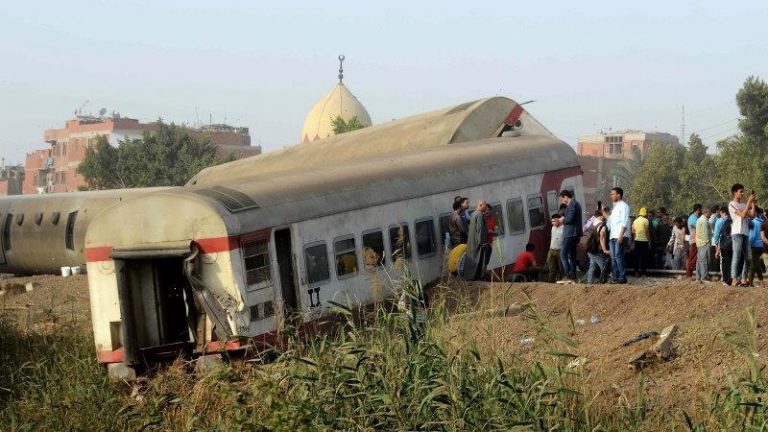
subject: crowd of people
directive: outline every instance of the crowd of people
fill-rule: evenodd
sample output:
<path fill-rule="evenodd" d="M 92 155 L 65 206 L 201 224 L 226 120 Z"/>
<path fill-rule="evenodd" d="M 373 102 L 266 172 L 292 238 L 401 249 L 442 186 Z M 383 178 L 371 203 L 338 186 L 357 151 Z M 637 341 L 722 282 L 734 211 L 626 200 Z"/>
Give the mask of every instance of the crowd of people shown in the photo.
<path fill-rule="evenodd" d="M 685 270 L 685 278 L 704 284 L 712 282 L 710 273 L 720 271 L 720 280 L 724 285 L 739 286 L 763 286 L 763 275 L 768 265 L 768 223 L 764 211 L 756 205 L 756 195 L 753 190 L 746 196 L 744 185 L 734 184 L 731 189 L 732 200 L 728 204 L 708 205 L 695 204 L 688 215 L 672 217 L 663 206 L 657 211 L 642 206 L 634 216 L 624 198 L 624 190 L 618 186 L 610 190 L 611 207 L 601 205 L 584 224 L 581 205 L 569 190 L 563 190 L 559 196 L 561 204 L 558 212 L 551 215 L 550 243 L 544 266 L 538 266 L 534 252 L 536 245 L 528 243 L 516 259 L 512 269 L 512 276 L 520 275 L 529 280 L 536 280 L 544 272 L 549 283 L 576 284 L 578 267 L 586 269 L 585 282 L 589 284 L 604 283 L 627 284 L 627 268 L 631 267 L 637 277 L 645 277 L 649 269 Z M 467 245 L 461 273 L 467 279 L 475 280 L 484 279 L 497 230 L 493 212 L 484 199 L 478 202 L 474 212 L 469 212 L 469 198 L 456 196 L 449 222 L 450 246 Z M 577 249 L 581 243 L 587 258 L 579 263 Z"/>

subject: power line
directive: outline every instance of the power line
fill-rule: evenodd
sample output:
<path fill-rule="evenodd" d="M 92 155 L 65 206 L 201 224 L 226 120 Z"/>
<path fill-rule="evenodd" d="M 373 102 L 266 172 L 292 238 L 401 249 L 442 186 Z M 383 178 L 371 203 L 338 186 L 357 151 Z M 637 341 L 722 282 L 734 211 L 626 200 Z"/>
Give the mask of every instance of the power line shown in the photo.
<path fill-rule="evenodd" d="M 739 120 L 739 118 L 734 118 L 724 122 L 710 126 L 693 131 L 693 133 L 697 133 L 715 128 L 734 122 Z"/>

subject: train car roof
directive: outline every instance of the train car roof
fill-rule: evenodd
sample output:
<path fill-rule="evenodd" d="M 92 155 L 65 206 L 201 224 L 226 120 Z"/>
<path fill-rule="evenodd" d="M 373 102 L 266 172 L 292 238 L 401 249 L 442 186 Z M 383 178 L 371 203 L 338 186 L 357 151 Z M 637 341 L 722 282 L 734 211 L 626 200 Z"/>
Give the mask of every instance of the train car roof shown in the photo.
<path fill-rule="evenodd" d="M 400 119 L 316 141 L 298 144 L 279 150 L 204 169 L 189 181 L 188 185 L 210 185 L 245 178 L 262 178 L 279 173 L 310 169 L 340 162 L 370 157 L 383 156 L 420 149 L 496 137 L 511 114 L 520 120 L 516 135 L 538 135 L 556 137 L 512 99 L 501 97 L 492 97 Z"/>
<path fill-rule="evenodd" d="M 477 185 L 579 166 L 577 155 L 568 144 L 548 136 L 528 136 L 514 138 L 504 137 L 439 147 L 420 149 L 393 156 L 362 159 L 298 173 L 293 172 L 252 181 L 225 183 L 211 188 L 189 187 L 183 189 L 205 196 L 233 213 L 258 208 L 256 215 L 241 219 L 245 230 L 276 226 L 351 210 L 426 196 L 447 191 L 458 191 Z"/>
<path fill-rule="evenodd" d="M 68 203 L 106 199 L 113 199 L 123 197 L 129 197 L 155 192 L 174 189 L 178 189 L 178 187 L 149 187 L 147 188 L 132 188 L 103 190 L 36 194 L 13 195 L 0 198 L 0 203 L 9 203 L 12 205 L 29 203 L 34 204 L 44 202 L 49 203 L 64 202 Z"/>

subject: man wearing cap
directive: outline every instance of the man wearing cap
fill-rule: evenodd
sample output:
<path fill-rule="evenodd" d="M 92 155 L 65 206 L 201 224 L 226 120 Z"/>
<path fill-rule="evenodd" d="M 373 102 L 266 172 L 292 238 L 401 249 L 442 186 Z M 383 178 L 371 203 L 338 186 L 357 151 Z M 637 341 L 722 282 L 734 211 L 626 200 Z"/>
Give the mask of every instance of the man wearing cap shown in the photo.
<path fill-rule="evenodd" d="M 646 207 L 642 207 L 639 211 L 638 216 L 632 224 L 632 232 L 634 239 L 636 264 L 635 262 L 635 276 L 645 276 L 647 266 L 650 236 L 650 229 L 649 221 L 647 218 L 647 211 Z"/>

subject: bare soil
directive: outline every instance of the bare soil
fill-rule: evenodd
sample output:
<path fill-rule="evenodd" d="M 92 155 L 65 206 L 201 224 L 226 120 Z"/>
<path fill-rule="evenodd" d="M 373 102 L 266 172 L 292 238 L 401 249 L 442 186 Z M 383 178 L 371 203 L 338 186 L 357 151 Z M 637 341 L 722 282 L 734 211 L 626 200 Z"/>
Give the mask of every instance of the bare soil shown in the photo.
<path fill-rule="evenodd" d="M 703 285 L 676 280 L 647 278 L 636 280 L 634 285 L 613 285 L 501 284 L 485 283 L 465 284 L 457 291 L 472 292 L 480 310 L 501 311 L 497 316 L 472 315 L 472 319 L 451 319 L 444 335 L 456 345 L 476 343 L 480 354 L 531 361 L 553 361 L 552 351 L 566 352 L 585 358 L 587 363 L 579 369 L 585 389 L 579 389 L 595 396 L 595 403 L 610 405 L 636 399 L 642 375 L 647 386 L 642 396 L 648 398 L 653 410 L 684 409 L 689 412 L 705 410 L 710 401 L 708 395 L 726 390 L 728 375 L 736 379 L 746 373 L 751 360 L 765 366 L 767 355 L 765 325 L 768 321 L 768 289 L 727 287 L 717 283 Z M 639 372 L 630 368 L 629 361 L 653 345 L 655 338 L 624 347 L 622 343 L 642 333 L 661 330 L 674 323 L 680 327 L 674 342 L 676 355 L 672 360 L 650 365 Z M 572 347 L 552 339 L 552 330 L 574 340 L 578 345 Z M 533 306 L 521 314 L 513 314 L 510 308 L 504 317 L 503 310 L 513 304 Z M 755 324 L 750 326 L 748 310 L 754 310 Z M 592 315 L 598 318 L 599 323 L 590 323 Z M 532 343 L 523 343 L 525 338 L 534 338 Z M 582 326 L 576 320 L 585 320 Z"/>

